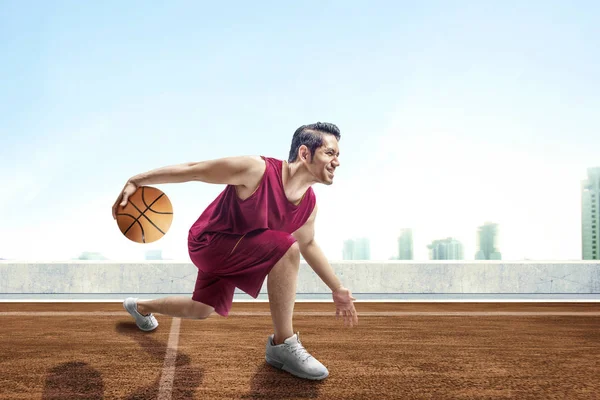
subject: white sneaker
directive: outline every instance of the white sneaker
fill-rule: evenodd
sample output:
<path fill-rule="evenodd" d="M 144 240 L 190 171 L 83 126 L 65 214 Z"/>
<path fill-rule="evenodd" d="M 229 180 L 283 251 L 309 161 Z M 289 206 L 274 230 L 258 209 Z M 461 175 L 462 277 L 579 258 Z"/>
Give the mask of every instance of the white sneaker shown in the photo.
<path fill-rule="evenodd" d="M 151 314 L 144 316 L 139 313 L 137 309 L 137 298 L 130 297 L 124 300 L 123 305 L 126 311 L 128 311 L 131 316 L 134 317 L 136 324 L 141 330 L 146 331 L 151 331 L 157 328 L 159 324 L 158 323 L 155 317 Z"/>
<path fill-rule="evenodd" d="M 284 370 L 300 378 L 315 380 L 321 380 L 326 378 L 329 374 L 327 368 L 306 351 L 299 339 L 299 332 L 291 337 L 286 339 L 283 344 L 277 345 L 273 344 L 274 335 L 270 335 L 266 347 L 266 361 L 276 368 Z"/>

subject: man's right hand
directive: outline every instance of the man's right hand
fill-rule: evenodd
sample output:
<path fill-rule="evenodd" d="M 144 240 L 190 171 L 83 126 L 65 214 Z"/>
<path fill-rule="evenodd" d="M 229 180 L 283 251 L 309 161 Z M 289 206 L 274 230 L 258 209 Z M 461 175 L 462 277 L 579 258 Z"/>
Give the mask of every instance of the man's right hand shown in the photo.
<path fill-rule="evenodd" d="M 117 211 L 119 206 L 121 207 L 125 207 L 128 201 L 129 197 L 135 193 L 138 188 L 137 185 L 130 181 L 128 181 L 125 185 L 122 191 L 119 195 L 112 208 L 113 219 L 116 219 Z"/>

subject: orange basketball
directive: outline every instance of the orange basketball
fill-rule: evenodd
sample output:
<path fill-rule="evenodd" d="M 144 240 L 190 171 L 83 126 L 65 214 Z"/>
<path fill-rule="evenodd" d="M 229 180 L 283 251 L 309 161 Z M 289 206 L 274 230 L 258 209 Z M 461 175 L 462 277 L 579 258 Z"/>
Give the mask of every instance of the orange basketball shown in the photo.
<path fill-rule="evenodd" d="M 143 186 L 138 188 L 134 194 L 129 198 L 125 207 L 118 206 L 116 217 L 118 226 L 122 233 L 129 239 L 138 243 L 149 243 L 157 241 L 166 234 L 171 225 L 173 217 L 172 205 L 169 199 L 161 190 L 147 186 Z"/>

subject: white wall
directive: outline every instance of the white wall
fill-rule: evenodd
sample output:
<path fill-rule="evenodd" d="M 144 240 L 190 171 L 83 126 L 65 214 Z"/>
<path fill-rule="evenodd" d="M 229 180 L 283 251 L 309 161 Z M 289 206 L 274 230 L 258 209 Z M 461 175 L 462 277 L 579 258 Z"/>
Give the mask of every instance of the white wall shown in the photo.
<path fill-rule="evenodd" d="M 333 267 L 343 284 L 355 293 L 391 293 L 430 294 L 465 293 L 532 294 L 541 293 L 600 294 L 600 263 L 583 261 L 567 262 L 444 261 L 420 263 L 398 261 L 382 262 L 356 262 L 333 262 Z M 197 268 L 192 263 L 175 263 L 164 261 L 153 261 L 138 263 L 124 263 L 89 261 L 80 261 L 65 263 L 23 263 L 0 261 L 0 294 L 43 294 L 60 293 L 79 294 L 110 293 L 189 293 L 193 291 Z M 301 263 L 297 293 L 328 293 L 328 289 L 307 264 Z M 266 294 L 266 279 L 261 292 Z"/>

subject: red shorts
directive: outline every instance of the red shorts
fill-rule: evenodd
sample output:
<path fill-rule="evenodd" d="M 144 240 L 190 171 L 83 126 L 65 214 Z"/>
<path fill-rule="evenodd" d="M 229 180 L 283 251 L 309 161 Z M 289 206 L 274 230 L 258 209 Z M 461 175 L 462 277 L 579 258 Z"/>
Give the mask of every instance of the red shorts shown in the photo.
<path fill-rule="evenodd" d="M 227 316 L 231 308 L 234 292 L 236 287 L 253 297 L 257 298 L 266 277 L 274 266 L 283 256 L 296 240 L 291 234 L 285 232 L 272 230 L 252 231 L 245 235 L 239 235 L 211 232 L 202 234 L 197 240 L 190 236 L 188 240 L 189 253 L 192 261 L 198 269 L 198 274 L 192 299 L 203 303 L 212 306 L 219 315 Z"/>

